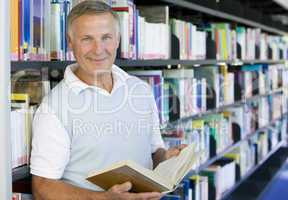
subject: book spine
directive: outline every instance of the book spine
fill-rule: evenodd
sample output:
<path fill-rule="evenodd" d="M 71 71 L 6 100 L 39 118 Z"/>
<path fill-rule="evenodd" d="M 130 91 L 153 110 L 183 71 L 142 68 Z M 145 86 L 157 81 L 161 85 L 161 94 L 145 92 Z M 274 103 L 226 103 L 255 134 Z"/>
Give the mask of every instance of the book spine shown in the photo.
<path fill-rule="evenodd" d="M 62 55 L 61 48 L 61 5 L 59 1 L 57 0 L 52 0 L 51 3 L 51 20 L 50 29 L 52 29 L 50 43 L 50 59 L 53 60 L 61 60 L 61 53 Z"/>

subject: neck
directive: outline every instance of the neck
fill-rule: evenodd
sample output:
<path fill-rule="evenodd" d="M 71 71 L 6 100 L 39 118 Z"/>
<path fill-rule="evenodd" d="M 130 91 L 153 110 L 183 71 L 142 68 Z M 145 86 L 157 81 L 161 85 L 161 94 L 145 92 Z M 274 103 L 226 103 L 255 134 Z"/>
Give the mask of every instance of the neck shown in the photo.
<path fill-rule="evenodd" d="M 111 71 L 102 73 L 97 73 L 90 75 L 92 74 L 87 73 L 79 67 L 78 67 L 75 72 L 75 75 L 82 81 L 91 86 L 95 86 L 103 89 L 110 93 L 111 93 L 113 86 L 113 78 L 112 73 Z"/>

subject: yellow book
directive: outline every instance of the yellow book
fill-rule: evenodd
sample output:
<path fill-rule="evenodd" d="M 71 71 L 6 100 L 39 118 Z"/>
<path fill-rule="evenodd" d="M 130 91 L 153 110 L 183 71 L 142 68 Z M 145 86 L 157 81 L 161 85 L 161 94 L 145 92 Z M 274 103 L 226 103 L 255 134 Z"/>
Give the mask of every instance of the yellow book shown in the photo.
<path fill-rule="evenodd" d="M 223 45 L 222 52 L 223 50 L 223 58 L 224 60 L 228 60 L 228 54 L 227 39 L 227 34 L 228 34 L 226 30 L 220 30 L 222 35 L 222 41 L 221 41 Z"/>
<path fill-rule="evenodd" d="M 153 192 L 151 191 L 166 193 L 170 192 L 176 189 L 176 187 L 184 177 L 192 168 L 194 166 L 195 156 L 196 155 L 194 145 L 191 144 L 187 147 L 183 149 L 177 157 L 173 157 L 167 160 L 162 162 L 153 170 L 148 169 L 132 161 L 128 160 L 118 162 L 109 167 L 99 171 L 92 172 L 88 175 L 87 180 L 106 190 L 107 190 L 116 184 L 121 184 L 128 181 L 132 182 L 132 192 Z"/>
<path fill-rule="evenodd" d="M 229 158 L 235 160 L 236 163 L 239 164 L 240 164 L 240 154 L 238 153 L 228 153 L 227 155 L 226 153 L 224 157 L 227 158 Z"/>

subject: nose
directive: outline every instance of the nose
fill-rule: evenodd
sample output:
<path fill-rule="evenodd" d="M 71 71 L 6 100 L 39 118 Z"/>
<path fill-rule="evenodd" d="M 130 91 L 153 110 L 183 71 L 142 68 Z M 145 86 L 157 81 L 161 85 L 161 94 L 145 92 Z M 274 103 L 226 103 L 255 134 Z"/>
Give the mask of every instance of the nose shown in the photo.
<path fill-rule="evenodd" d="M 103 45 L 101 41 L 95 41 L 93 44 L 93 51 L 96 55 L 100 55 L 103 51 Z"/>

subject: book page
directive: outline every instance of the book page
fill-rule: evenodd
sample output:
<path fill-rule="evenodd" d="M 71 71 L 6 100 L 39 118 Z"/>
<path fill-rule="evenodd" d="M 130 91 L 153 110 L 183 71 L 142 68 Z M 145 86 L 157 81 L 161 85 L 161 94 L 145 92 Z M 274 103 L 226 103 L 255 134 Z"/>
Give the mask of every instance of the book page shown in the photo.
<path fill-rule="evenodd" d="M 154 170 L 156 173 L 163 177 L 169 177 L 170 181 L 174 185 L 178 184 L 185 175 L 190 171 L 193 166 L 195 162 L 195 146 L 192 144 L 182 150 L 179 155 L 171 158 L 165 161 L 160 163 Z"/>
<path fill-rule="evenodd" d="M 99 171 L 91 172 L 86 179 L 104 189 L 110 189 L 113 185 L 123 183 L 129 180 L 132 184 L 132 191 L 137 192 L 149 192 L 154 191 L 163 192 L 170 191 L 173 187 L 173 186 L 166 177 L 162 177 L 158 174 L 153 171 L 142 166 L 132 161 L 128 160 L 124 161 L 121 161 L 112 165 L 108 168 Z"/>

